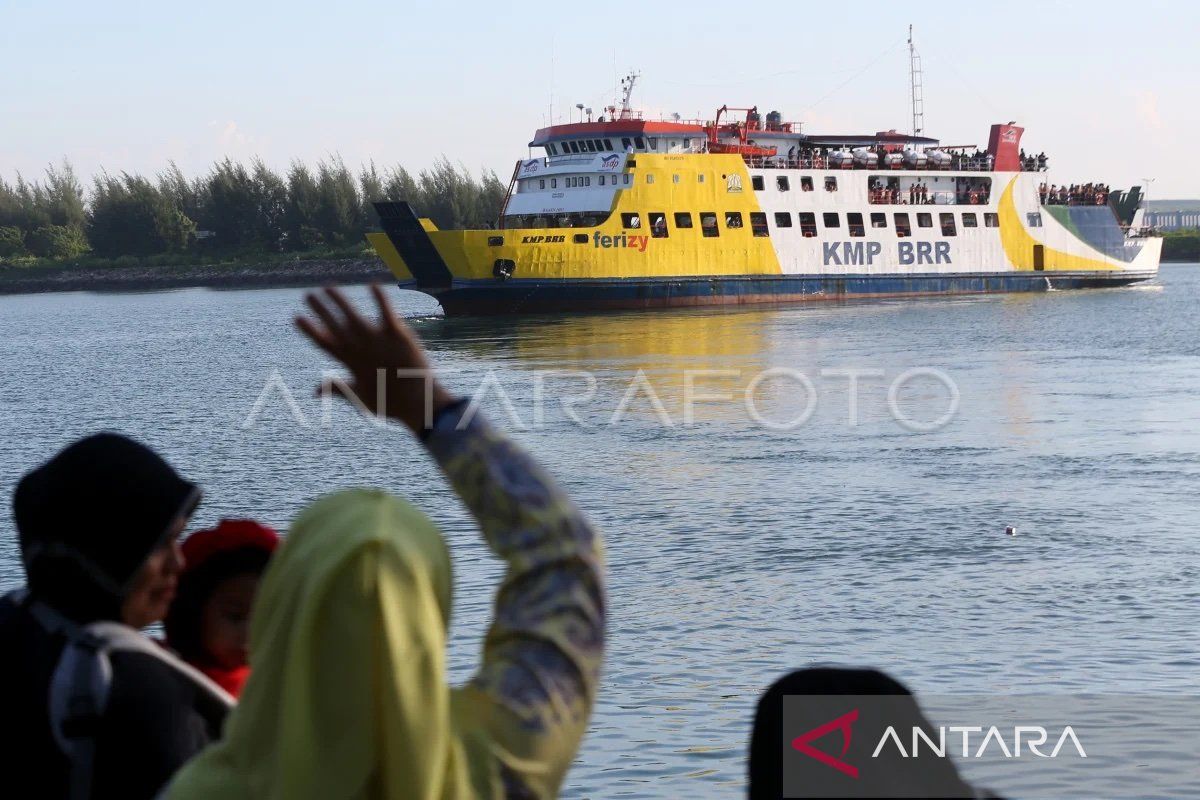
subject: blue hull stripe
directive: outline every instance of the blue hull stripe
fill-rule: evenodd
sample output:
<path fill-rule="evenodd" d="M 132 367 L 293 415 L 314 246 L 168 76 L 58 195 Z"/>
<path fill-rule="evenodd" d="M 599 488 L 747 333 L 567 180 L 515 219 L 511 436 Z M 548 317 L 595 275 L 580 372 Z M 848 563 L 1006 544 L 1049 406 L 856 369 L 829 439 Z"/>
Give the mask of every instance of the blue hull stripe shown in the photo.
<path fill-rule="evenodd" d="M 639 309 L 712 305 L 773 304 L 866 298 L 1023 292 L 1120 286 L 1154 278 L 1157 273 L 1124 271 L 1100 272 L 1008 272 L 998 273 L 937 273 L 893 275 L 813 275 L 591 280 L 520 280 L 455 281 L 450 288 L 430 291 L 448 315 L 530 313 L 608 309 Z M 401 287 L 416 288 L 410 282 Z"/>

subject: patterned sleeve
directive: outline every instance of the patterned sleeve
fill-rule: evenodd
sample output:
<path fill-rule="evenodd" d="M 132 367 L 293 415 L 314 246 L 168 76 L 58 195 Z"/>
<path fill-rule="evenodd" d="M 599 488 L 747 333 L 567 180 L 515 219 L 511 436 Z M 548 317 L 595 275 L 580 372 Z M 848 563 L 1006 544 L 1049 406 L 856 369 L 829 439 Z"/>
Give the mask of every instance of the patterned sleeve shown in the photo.
<path fill-rule="evenodd" d="M 476 520 L 489 546 L 508 565 L 495 599 L 494 616 L 485 640 L 483 663 L 470 685 L 507 711 L 518 727 L 512 738 L 523 740 L 512 752 L 519 758 L 544 756 L 553 760 L 565 760 L 560 769 L 564 774 L 585 730 L 597 691 L 606 627 L 601 538 L 564 493 L 523 450 L 477 415 L 468 418 L 463 402 L 442 412 L 425 443 Z M 504 778 L 512 791 L 514 775 L 505 771 Z"/>

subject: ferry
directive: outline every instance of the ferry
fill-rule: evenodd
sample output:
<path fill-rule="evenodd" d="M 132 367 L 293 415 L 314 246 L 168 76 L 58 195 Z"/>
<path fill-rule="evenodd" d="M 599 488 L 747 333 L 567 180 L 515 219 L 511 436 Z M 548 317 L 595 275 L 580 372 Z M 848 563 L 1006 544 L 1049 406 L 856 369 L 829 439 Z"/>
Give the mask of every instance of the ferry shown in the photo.
<path fill-rule="evenodd" d="M 1120 286 L 1156 277 L 1162 241 L 1141 225 L 1140 190 L 1113 191 L 1098 183 L 1068 188 L 1052 183 L 1048 157 L 1023 154 L 1023 129 L 1013 122 L 991 125 L 987 147 L 944 144 L 923 134 L 915 88 L 913 130 L 856 135 L 809 133 L 777 112 L 723 106 L 708 120 L 649 120 L 630 105 L 636 73 L 623 80 L 623 96 L 599 117 L 542 127 L 528 144 L 540 154 L 517 162 L 495 229 L 440 230 L 405 202 L 375 202 L 382 230 L 367 237 L 402 288 L 419 290 L 436 298 L 447 315 L 536 313 L 1010 292 Z"/>

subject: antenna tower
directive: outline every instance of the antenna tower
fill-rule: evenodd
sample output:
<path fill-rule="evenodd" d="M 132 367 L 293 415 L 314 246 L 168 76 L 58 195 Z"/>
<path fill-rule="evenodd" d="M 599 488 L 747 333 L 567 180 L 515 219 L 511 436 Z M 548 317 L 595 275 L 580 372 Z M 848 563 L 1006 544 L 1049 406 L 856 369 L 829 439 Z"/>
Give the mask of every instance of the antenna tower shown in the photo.
<path fill-rule="evenodd" d="M 629 119 L 632 115 L 631 97 L 636 82 L 641 74 L 635 71 L 631 71 L 621 82 L 622 91 L 621 110 L 620 108 L 622 118 Z"/>
<path fill-rule="evenodd" d="M 915 47 L 913 37 L 913 27 L 910 23 L 908 41 L 910 60 L 910 97 L 912 109 L 912 136 L 920 136 L 924 129 L 923 73 L 920 56 Z"/>

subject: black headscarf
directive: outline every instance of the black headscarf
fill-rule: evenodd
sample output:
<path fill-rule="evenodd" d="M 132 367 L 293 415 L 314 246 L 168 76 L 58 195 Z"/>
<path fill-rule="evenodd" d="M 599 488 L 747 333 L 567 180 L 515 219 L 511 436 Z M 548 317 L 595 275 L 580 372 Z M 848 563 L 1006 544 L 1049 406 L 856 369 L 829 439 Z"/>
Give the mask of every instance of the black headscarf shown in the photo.
<path fill-rule="evenodd" d="M 151 552 L 160 545 L 178 518 L 190 516 L 201 496 L 198 487 L 180 477 L 159 455 L 142 445 L 118 434 L 102 433 L 79 440 L 21 479 L 13 495 L 13 509 L 31 597 L 44 601 L 77 622 L 120 618 L 120 605 L 134 577 Z"/>
<path fill-rule="evenodd" d="M 826 696 L 903 696 L 895 723 L 905 729 L 920 726 L 936 741 L 932 727 L 908 689 L 893 678 L 877 670 L 814 668 L 794 672 L 775 682 L 760 699 L 756 713 L 750 748 L 748 797 L 752 800 L 778 800 L 782 799 L 783 697 L 790 695 Z M 962 780 L 950 759 L 924 756 L 917 758 L 883 758 L 880 769 L 862 773 L 860 788 L 864 797 L 887 797 L 893 790 L 897 796 L 959 798 L 995 797 L 984 790 L 978 791 Z M 827 777 L 831 786 L 841 786 L 835 791 L 829 789 L 829 794 L 844 794 L 844 781 L 839 784 L 840 773 L 830 770 L 813 774 Z M 821 798 L 823 786 L 814 784 L 805 796 Z"/>

